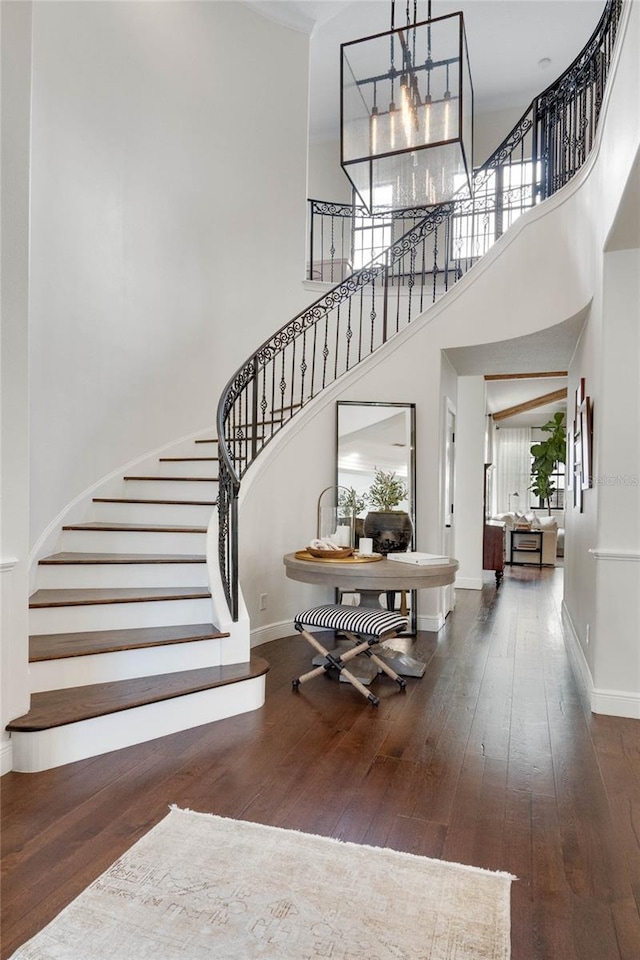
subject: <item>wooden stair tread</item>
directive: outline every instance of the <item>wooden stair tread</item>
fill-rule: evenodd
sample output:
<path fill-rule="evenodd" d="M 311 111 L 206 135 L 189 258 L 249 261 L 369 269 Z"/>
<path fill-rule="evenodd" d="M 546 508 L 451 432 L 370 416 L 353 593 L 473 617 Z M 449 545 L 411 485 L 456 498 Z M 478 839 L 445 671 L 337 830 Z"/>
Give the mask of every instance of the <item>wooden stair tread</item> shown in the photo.
<path fill-rule="evenodd" d="M 218 500 L 179 500 L 128 498 L 93 498 L 93 502 L 98 503 L 116 503 L 121 504 L 125 503 L 140 504 L 170 505 L 209 506 L 213 507 L 218 504 Z"/>
<path fill-rule="evenodd" d="M 228 637 L 229 632 L 222 632 L 212 623 L 157 627 L 151 627 L 38 635 L 32 635 L 29 639 L 29 662 L 36 662 L 161 646 L 180 643 Z"/>
<path fill-rule="evenodd" d="M 152 587 L 150 588 L 107 588 L 47 589 L 37 590 L 29 599 L 29 608 L 34 608 L 123 603 L 195 599 L 207 599 L 211 597 L 210 591 L 202 587 Z"/>
<path fill-rule="evenodd" d="M 95 521 L 88 521 L 83 523 L 63 525 L 62 530 L 116 531 L 147 532 L 192 533 L 207 533 L 207 526 L 152 525 L 148 524 L 110 523 Z"/>
<path fill-rule="evenodd" d="M 267 672 L 269 665 L 262 657 L 252 656 L 248 663 L 202 668 L 175 673 L 109 682 L 32 694 L 30 711 L 8 724 L 6 729 L 12 731 L 32 732 L 44 730 L 202 691 L 261 676 Z"/>
<path fill-rule="evenodd" d="M 219 478 L 217 476 L 203 477 L 166 476 L 168 475 L 140 476 L 129 475 L 122 478 L 126 481 L 156 481 L 197 482 L 205 482 L 209 483 L 214 482 L 218 482 Z"/>
<path fill-rule="evenodd" d="M 206 563 L 206 555 L 147 554 L 94 553 L 70 552 L 59 552 L 39 560 L 40 565 L 72 565 L 135 564 L 157 564 Z"/>

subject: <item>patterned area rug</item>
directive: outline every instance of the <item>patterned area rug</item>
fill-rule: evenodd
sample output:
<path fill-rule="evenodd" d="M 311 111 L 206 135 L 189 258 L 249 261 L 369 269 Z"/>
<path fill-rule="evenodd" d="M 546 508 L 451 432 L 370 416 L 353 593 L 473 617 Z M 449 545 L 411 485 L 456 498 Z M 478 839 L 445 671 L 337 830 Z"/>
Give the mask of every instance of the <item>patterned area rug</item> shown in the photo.
<path fill-rule="evenodd" d="M 170 814 L 132 847 L 40 933 L 14 954 L 14 960 L 207 960 L 322 960 L 506 960 L 510 955 L 510 876 L 378 848 L 368 847 L 296 832 L 172 808 Z"/>

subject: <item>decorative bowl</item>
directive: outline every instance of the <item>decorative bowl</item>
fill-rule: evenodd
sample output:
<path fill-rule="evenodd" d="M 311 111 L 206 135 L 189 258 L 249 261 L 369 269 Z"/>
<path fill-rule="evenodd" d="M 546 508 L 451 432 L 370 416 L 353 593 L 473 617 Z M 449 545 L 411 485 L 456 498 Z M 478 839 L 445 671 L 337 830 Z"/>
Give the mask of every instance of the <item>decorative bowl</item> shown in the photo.
<path fill-rule="evenodd" d="M 321 559 L 343 559 L 353 555 L 353 548 L 349 547 L 339 548 L 335 550 L 325 549 L 319 549 L 308 546 L 305 550 L 312 556 Z"/>

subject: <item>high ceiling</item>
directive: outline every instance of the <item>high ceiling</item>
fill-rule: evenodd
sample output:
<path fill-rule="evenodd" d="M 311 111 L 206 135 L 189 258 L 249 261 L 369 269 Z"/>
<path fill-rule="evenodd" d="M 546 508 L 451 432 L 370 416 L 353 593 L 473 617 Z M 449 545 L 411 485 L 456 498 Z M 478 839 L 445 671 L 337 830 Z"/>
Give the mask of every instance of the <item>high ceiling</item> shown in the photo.
<path fill-rule="evenodd" d="M 475 114 L 506 110 L 515 111 L 514 121 L 533 99 L 562 73 L 585 45 L 596 26 L 604 8 L 603 0 L 432 0 L 432 15 L 436 17 L 463 10 L 474 90 Z M 249 6 L 270 19 L 310 35 L 310 105 L 309 130 L 312 143 L 339 139 L 339 103 L 340 44 L 390 29 L 390 0 L 243 0 Z M 445 351 L 459 375 L 530 373 L 567 369 L 585 319 L 583 314 L 547 330 L 526 337 Z M 566 386 L 566 379 L 533 378 L 490 381 L 487 385 L 487 408 L 490 414 L 535 399 Z M 548 420 L 557 410 L 566 409 L 566 402 L 554 402 L 500 421 L 503 426 L 536 426 Z M 396 26 L 404 20 L 406 5 L 399 1 L 396 5 Z M 427 19 L 427 0 L 418 0 L 418 20 Z"/>
<path fill-rule="evenodd" d="M 476 113 L 512 108 L 526 108 L 530 101 L 559 75 L 580 51 L 593 31 L 604 7 L 604 0 L 445 0 L 432 0 L 433 17 L 463 10 L 474 89 Z M 311 34 L 310 67 L 310 140 L 315 141 L 336 139 L 339 135 L 339 91 L 340 43 L 388 30 L 390 26 L 390 0 L 244 0 L 247 4 L 265 16 Z M 396 26 L 405 18 L 406 4 L 396 3 Z M 418 19 L 426 19 L 427 0 L 418 0 Z"/>

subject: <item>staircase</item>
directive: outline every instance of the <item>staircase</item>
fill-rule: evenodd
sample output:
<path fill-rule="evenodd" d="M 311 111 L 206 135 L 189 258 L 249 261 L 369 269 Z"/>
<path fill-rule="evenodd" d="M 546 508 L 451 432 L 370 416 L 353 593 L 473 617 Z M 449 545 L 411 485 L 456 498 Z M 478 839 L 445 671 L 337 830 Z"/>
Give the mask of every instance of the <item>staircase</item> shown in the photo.
<path fill-rule="evenodd" d="M 121 497 L 94 497 L 89 520 L 62 526 L 58 551 L 38 561 L 37 589 L 30 598 L 30 641 L 31 709 L 10 723 L 15 771 L 34 772 L 103 753 L 259 707 L 264 702 L 264 679 L 269 664 L 212 622 L 212 602 L 206 563 L 207 524 L 217 502 L 217 439 L 196 440 L 190 456 L 158 458 L 157 473 L 123 476 Z"/>
<path fill-rule="evenodd" d="M 217 554 L 220 571 L 212 583 L 233 632 L 243 612 L 238 570 L 238 501 L 243 475 L 276 435 L 315 398 L 417 319 L 477 262 L 518 217 L 565 186 L 588 158 L 594 143 L 622 7 L 621 0 L 609 0 L 596 30 L 570 68 L 531 103 L 518 123 L 474 177 L 472 198 L 401 213 L 391 244 L 276 332 L 233 375 L 219 401 L 217 419 L 221 461 L 214 456 L 218 440 L 197 440 L 192 455 L 160 458 L 156 473 L 124 476 L 121 497 L 95 497 L 87 522 L 69 524 L 62 529 L 59 551 L 39 561 L 38 588 L 30 599 L 31 710 L 11 723 L 14 770 L 36 771 L 99 754 L 259 707 L 264 701 L 265 660 L 250 655 L 248 634 L 222 631 L 212 621 L 212 601 L 206 563 L 207 526 L 214 507 L 219 516 Z M 329 216 L 331 271 L 334 264 L 334 220 L 354 221 L 362 215 L 352 206 L 314 203 L 315 215 Z M 315 248 L 325 257 L 324 239 Z"/>

